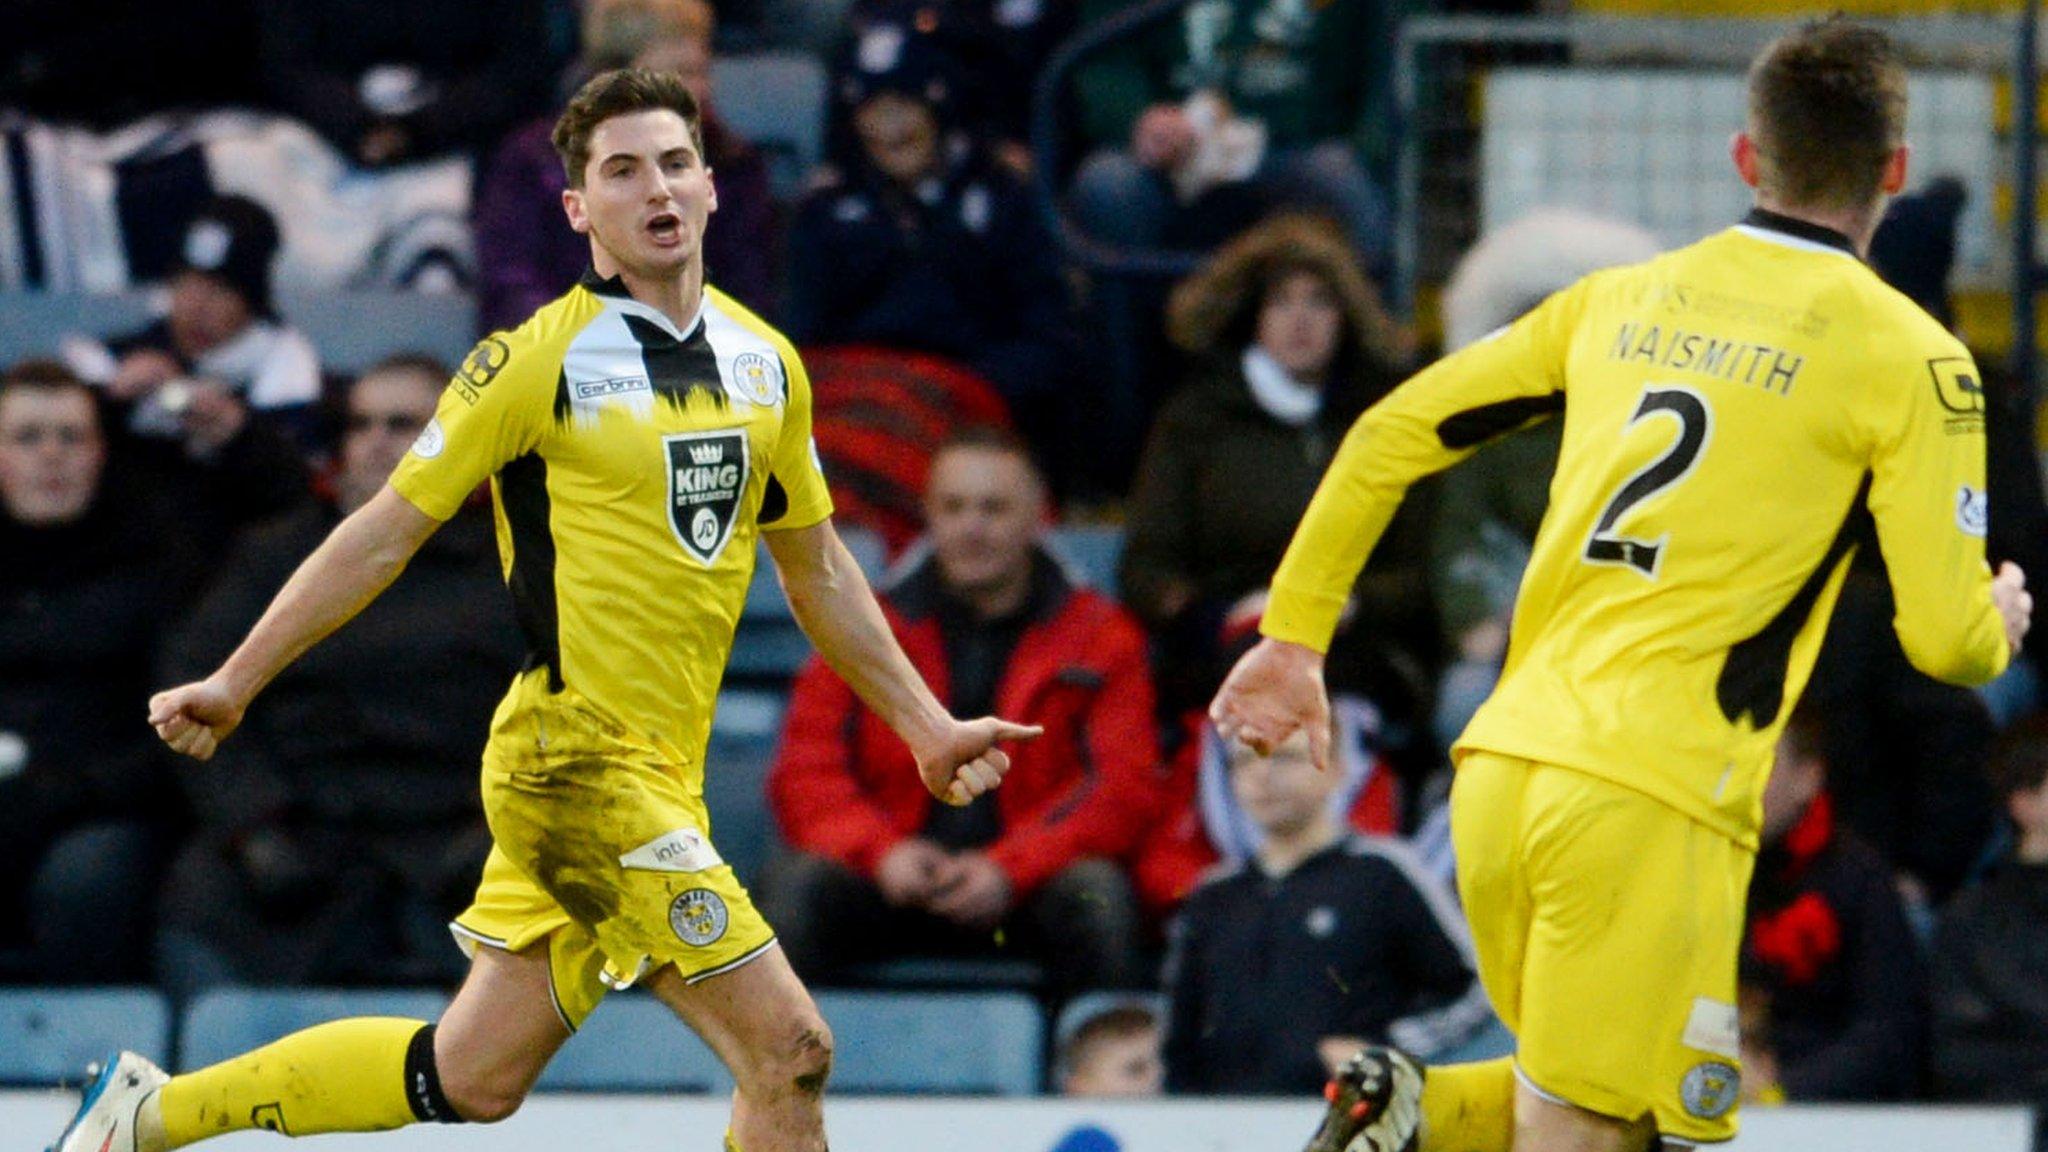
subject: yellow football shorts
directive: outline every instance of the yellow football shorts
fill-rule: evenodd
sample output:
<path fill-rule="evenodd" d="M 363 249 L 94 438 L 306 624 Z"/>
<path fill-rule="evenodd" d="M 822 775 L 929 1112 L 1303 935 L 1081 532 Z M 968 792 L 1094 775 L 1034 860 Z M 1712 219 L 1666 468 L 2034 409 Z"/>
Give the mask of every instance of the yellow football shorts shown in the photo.
<path fill-rule="evenodd" d="M 450 926 L 467 949 L 479 943 L 515 952 L 547 940 L 555 1004 L 567 1026 L 577 1029 L 609 988 L 622 988 L 667 963 L 692 983 L 743 965 L 772 947 L 774 935 L 712 843 L 701 793 L 701 771 L 632 738 L 569 690 L 502 711 L 484 755 L 481 798 L 495 842 L 473 902 Z"/>
<path fill-rule="evenodd" d="M 1693 1143 L 1719 1143 L 1735 1136 L 1740 1071 L 1736 989 L 1746 893 L 1754 858 L 1750 850 L 1647 795 L 1582 772 L 1475 750 L 1458 763 L 1451 804 L 1459 887 L 1472 929 L 1481 980 L 1501 1018 L 1518 1037 L 1517 1071 L 1524 1084 L 1551 1099 L 1630 1122 L 1651 1114 L 1663 1136 Z"/>

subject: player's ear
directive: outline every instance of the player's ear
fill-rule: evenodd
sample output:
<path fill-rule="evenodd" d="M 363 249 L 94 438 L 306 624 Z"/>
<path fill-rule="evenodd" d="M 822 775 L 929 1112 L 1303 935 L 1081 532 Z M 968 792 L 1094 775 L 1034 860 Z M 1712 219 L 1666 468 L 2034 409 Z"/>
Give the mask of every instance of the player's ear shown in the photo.
<path fill-rule="evenodd" d="M 1899 194 L 1905 187 L 1907 179 L 1910 160 L 1910 146 L 1902 143 L 1891 151 L 1885 161 L 1881 176 L 1880 189 L 1887 196 Z"/>
<path fill-rule="evenodd" d="M 589 234 L 590 227 L 583 194 L 578 188 L 565 188 L 562 194 L 562 204 L 570 227 L 578 234 Z"/>
<path fill-rule="evenodd" d="M 707 213 L 715 213 L 718 209 L 718 202 L 717 189 L 713 170 L 707 165 L 704 170 L 708 190 L 707 199 Z"/>
<path fill-rule="evenodd" d="M 1753 189 L 1757 187 L 1760 179 L 1760 159 L 1754 139 L 1745 131 L 1737 131 L 1731 138 L 1730 155 L 1737 172 L 1745 185 Z"/>

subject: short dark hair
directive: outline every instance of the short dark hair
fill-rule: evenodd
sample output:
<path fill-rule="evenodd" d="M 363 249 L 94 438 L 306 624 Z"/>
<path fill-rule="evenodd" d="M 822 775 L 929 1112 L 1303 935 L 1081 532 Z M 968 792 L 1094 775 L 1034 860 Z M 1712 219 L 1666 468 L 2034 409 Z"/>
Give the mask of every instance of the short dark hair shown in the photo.
<path fill-rule="evenodd" d="M 685 122 L 701 159 L 704 151 L 700 109 L 692 93 L 676 73 L 637 68 L 626 68 L 598 73 L 573 95 L 554 127 L 551 140 L 562 161 L 570 188 L 581 188 L 584 184 L 584 171 L 590 158 L 590 140 L 598 126 L 609 119 L 642 111 L 665 109 L 677 113 Z"/>
<path fill-rule="evenodd" d="M 53 359 L 31 358 L 19 362 L 0 373 L 0 396 L 17 388 L 50 391 L 63 391 L 78 390 L 93 396 L 93 389 L 62 362 Z"/>
<path fill-rule="evenodd" d="M 411 351 L 392 354 L 378 361 L 358 375 L 357 380 L 373 375 L 396 372 L 406 372 L 434 379 L 445 384 L 453 372 L 446 362 L 431 353 Z"/>
<path fill-rule="evenodd" d="M 934 463 L 945 454 L 958 450 L 977 450 L 1012 456 L 1021 462 L 1042 489 L 1046 486 L 1046 478 L 1028 444 L 1015 432 L 1008 428 L 990 424 L 969 424 L 951 431 L 933 449 L 931 459 Z"/>
<path fill-rule="evenodd" d="M 1109 1008 L 1089 1017 L 1065 1038 L 1055 1055 L 1055 1079 L 1061 1081 L 1076 1073 L 1091 1051 L 1104 1043 L 1134 1038 L 1162 1027 L 1158 1014 L 1148 1008 L 1132 1003 Z"/>
<path fill-rule="evenodd" d="M 2001 735 L 1994 747 L 1988 765 L 1988 775 L 1998 798 L 2005 799 L 2017 792 L 2037 790 L 2048 777 L 2048 716 L 2037 715 L 2015 724 Z"/>
<path fill-rule="evenodd" d="M 1759 153 L 1761 188 L 1793 206 L 1834 209 L 1863 208 L 1878 198 L 1885 162 L 1903 141 L 1907 109 L 1907 74 L 1895 45 L 1883 31 L 1836 16 L 1805 25 L 1770 44 L 1753 63 L 1747 80 L 1749 129 Z"/>

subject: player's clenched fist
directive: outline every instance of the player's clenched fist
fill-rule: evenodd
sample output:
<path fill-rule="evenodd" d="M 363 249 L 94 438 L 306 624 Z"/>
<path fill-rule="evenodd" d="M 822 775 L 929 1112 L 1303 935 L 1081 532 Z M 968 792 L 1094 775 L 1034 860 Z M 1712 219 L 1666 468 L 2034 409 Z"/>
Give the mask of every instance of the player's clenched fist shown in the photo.
<path fill-rule="evenodd" d="M 1042 733 L 1043 727 L 1022 725 L 990 717 L 969 721 L 955 721 L 930 750 L 918 754 L 918 769 L 923 782 L 933 796 L 950 805 L 962 806 L 998 786 L 1011 765 L 1008 755 L 997 746 L 1001 741 L 1033 739 Z"/>
<path fill-rule="evenodd" d="M 156 694 L 151 698 L 149 720 L 159 737 L 174 751 L 202 760 L 208 760 L 219 745 L 239 724 L 245 707 L 228 689 L 211 679 L 187 684 Z"/>

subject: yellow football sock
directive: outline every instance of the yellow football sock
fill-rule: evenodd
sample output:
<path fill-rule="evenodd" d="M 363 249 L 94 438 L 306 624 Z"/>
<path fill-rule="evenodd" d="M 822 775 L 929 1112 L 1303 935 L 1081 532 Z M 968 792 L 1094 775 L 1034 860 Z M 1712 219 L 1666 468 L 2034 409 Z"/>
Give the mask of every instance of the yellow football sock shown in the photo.
<path fill-rule="evenodd" d="M 739 1145 L 729 1129 L 724 1133 L 724 1152 L 740 1152 Z"/>
<path fill-rule="evenodd" d="M 1513 1140 L 1516 1086 L 1512 1057 L 1501 1057 L 1493 1060 L 1428 1067 L 1421 1102 L 1423 1116 L 1420 1147 L 1426 1152 L 1509 1152 Z"/>
<path fill-rule="evenodd" d="M 158 1091 L 165 1148 L 176 1148 L 231 1131 L 260 1128 L 291 1136 L 393 1129 L 427 1119 L 454 1119 L 434 1113 L 447 1105 L 434 1082 L 430 1096 L 417 1106 L 408 1090 L 408 1056 L 418 1037 L 431 1055 L 431 1034 L 424 1021 L 393 1018 L 351 1018 L 323 1024 L 289 1035 L 269 1045 L 200 1070 L 174 1077 Z"/>

